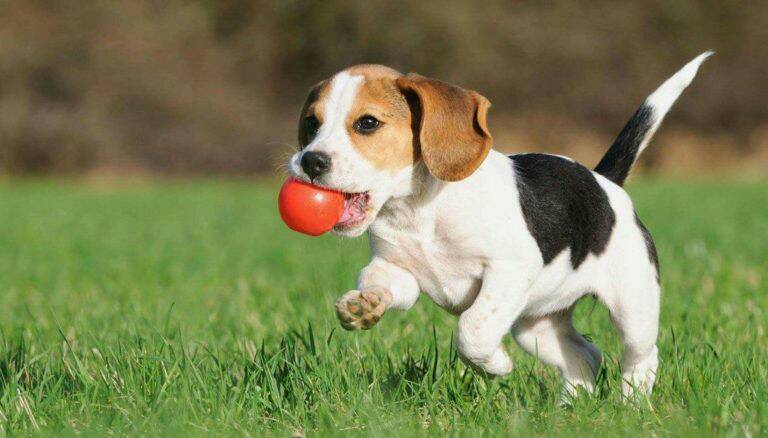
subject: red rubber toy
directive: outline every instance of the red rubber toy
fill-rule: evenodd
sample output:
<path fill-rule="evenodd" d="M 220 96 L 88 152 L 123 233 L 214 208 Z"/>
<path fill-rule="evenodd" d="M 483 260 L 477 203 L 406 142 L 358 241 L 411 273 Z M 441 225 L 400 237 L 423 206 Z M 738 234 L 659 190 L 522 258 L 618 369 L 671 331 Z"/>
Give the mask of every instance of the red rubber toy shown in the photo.
<path fill-rule="evenodd" d="M 320 187 L 301 181 L 289 178 L 283 185 L 279 193 L 278 202 L 279 211 L 282 219 L 288 227 L 295 231 L 313 236 L 318 236 L 331 230 L 338 222 L 344 210 L 345 198 L 343 193 Z"/>

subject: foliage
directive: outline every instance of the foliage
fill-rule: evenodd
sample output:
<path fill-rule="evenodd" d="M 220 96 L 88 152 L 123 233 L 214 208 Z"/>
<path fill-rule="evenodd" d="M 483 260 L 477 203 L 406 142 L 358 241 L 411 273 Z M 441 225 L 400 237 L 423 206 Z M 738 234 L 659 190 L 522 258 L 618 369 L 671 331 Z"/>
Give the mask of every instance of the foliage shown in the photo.
<path fill-rule="evenodd" d="M 295 121 L 306 91 L 312 84 L 349 65 L 365 62 L 385 63 L 405 71 L 415 71 L 476 89 L 494 101 L 491 128 L 503 148 L 560 148 L 575 141 L 603 150 L 642 99 L 666 77 L 698 53 L 711 48 L 719 52 L 696 81 L 696 91 L 675 109 L 673 123 L 704 138 L 714 138 L 720 150 L 731 145 L 741 154 L 768 149 L 766 70 L 768 63 L 766 2 L 705 1 L 637 2 L 513 2 L 494 0 L 478 4 L 462 1 L 377 1 L 369 2 L 286 0 L 69 1 L 7 0 L 0 15 L 0 171 L 20 173 L 111 171 L 186 173 L 250 173 L 268 171 L 287 144 L 295 144 Z M 716 151 L 698 148 L 696 153 L 714 156 L 713 163 L 722 165 Z"/>

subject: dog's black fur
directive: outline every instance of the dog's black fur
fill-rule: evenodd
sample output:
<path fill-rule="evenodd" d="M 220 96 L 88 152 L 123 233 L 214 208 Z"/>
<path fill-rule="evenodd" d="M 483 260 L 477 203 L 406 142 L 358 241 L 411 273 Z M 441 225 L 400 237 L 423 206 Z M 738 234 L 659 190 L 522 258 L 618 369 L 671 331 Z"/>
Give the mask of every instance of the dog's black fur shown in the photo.
<path fill-rule="evenodd" d="M 549 264 L 560 252 L 567 248 L 571 249 L 571 262 L 574 270 L 582 263 L 589 253 L 599 255 L 604 251 L 612 232 L 616 218 L 606 194 L 590 170 L 579 164 L 562 157 L 553 155 L 530 153 L 509 156 L 513 162 L 520 196 L 521 207 L 528 227 L 537 242 L 545 264 Z M 653 108 L 644 102 L 632 116 L 594 170 L 619 186 L 623 185 L 638 155 L 640 147 L 653 125 Z M 650 260 L 656 266 L 657 276 L 659 271 L 658 255 L 651 234 L 635 214 L 636 222 L 644 237 Z"/>
<path fill-rule="evenodd" d="M 549 264 L 563 249 L 570 248 L 572 266 L 576 269 L 582 263 L 589 253 L 599 255 L 605 250 L 613 229 L 616 219 L 606 193 L 599 184 L 590 170 L 579 164 L 564 158 L 552 155 L 531 153 L 510 156 L 514 166 L 522 211 L 529 230 L 536 240 L 545 263 Z"/>
<path fill-rule="evenodd" d="M 601 174 L 618 185 L 622 187 L 634 162 L 636 161 L 640 146 L 653 125 L 653 108 L 644 103 L 636 111 L 624 127 L 612 145 L 595 168 L 596 172 Z"/>
<path fill-rule="evenodd" d="M 646 227 L 635 212 L 635 218 L 636 222 L 642 233 L 645 240 L 646 245 L 650 261 L 653 263 L 656 268 L 657 276 L 657 281 L 659 280 L 660 272 L 660 268 L 658 255 L 657 250 L 652 237 L 650 233 Z"/>

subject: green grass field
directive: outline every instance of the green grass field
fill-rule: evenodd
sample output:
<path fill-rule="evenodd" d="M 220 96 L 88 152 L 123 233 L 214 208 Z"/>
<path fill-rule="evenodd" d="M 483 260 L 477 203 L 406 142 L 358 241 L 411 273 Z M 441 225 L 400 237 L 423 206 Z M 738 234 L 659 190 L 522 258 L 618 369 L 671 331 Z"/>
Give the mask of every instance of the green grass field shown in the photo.
<path fill-rule="evenodd" d="M 482 380 L 458 362 L 451 340 L 456 321 L 424 297 L 409 312 L 390 312 L 371 332 L 345 332 L 338 326 L 333 308 L 336 297 L 353 287 L 357 271 L 367 262 L 367 240 L 311 239 L 288 231 L 280 222 L 275 209 L 275 185 L 234 181 L 162 182 L 124 186 L 56 181 L 4 181 L 0 185 L 0 428 L 4 433 L 233 434 L 382 435 L 507 435 L 511 433 L 665 435 L 686 433 L 765 436 L 768 428 L 768 183 L 723 182 L 711 181 L 637 180 L 629 184 L 640 214 L 657 240 L 662 266 L 663 299 L 660 350 L 661 367 L 653 397 L 628 404 L 620 402 L 619 343 L 603 307 L 585 299 L 577 310 L 577 326 L 600 346 L 605 356 L 595 396 L 578 398 L 572 406 L 558 406 L 560 380 L 556 372 L 525 355 L 507 339 L 517 369 L 504 379 Z"/>

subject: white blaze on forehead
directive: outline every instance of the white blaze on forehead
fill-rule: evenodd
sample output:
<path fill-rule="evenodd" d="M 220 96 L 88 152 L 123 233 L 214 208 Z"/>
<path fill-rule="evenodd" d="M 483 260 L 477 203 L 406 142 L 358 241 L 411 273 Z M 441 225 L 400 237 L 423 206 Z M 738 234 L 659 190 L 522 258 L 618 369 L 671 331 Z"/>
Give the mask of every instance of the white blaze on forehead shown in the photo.
<path fill-rule="evenodd" d="M 332 78 L 327 96 L 321 103 L 323 118 L 320 128 L 315 138 L 300 154 L 309 151 L 322 152 L 327 154 L 331 157 L 332 163 L 330 169 L 322 178 L 320 182 L 329 187 L 339 190 L 352 193 L 369 191 L 376 183 L 378 175 L 375 168 L 360 154 L 354 146 L 347 130 L 346 121 L 353 106 L 360 87 L 364 80 L 363 76 L 341 72 Z M 297 156 L 296 161 L 298 169 L 301 159 Z"/>
<path fill-rule="evenodd" d="M 324 119 L 318 134 L 317 142 L 321 142 L 341 131 L 346 133 L 345 121 L 349 112 L 352 107 L 358 89 L 364 78 L 358 75 L 353 76 L 345 72 L 341 72 L 336 75 L 332 81 L 329 95 L 324 106 Z"/>

